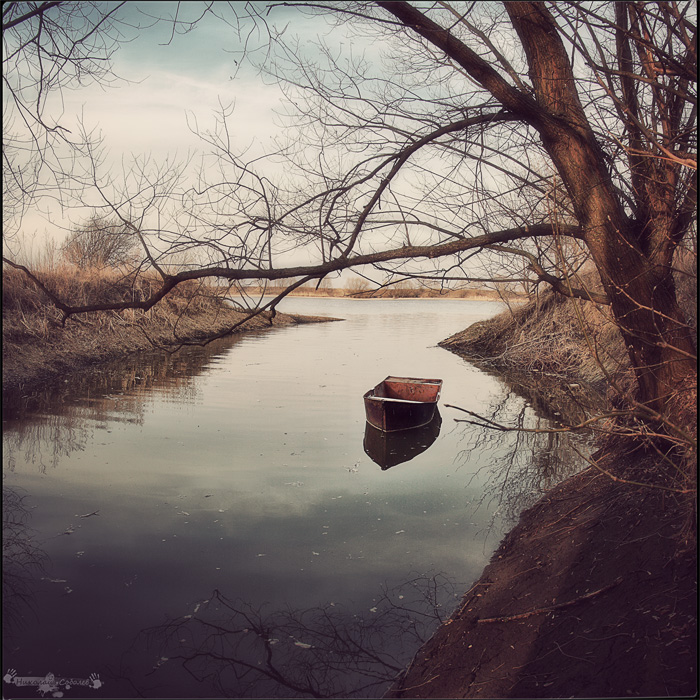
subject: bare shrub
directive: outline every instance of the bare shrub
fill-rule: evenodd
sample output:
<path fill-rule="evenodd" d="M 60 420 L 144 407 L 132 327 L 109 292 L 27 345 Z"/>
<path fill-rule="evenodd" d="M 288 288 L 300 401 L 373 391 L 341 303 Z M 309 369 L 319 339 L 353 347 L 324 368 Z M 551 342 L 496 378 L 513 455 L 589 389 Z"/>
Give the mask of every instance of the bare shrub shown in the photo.
<path fill-rule="evenodd" d="M 84 226 L 74 229 L 62 247 L 62 253 L 66 260 L 82 269 L 97 268 L 95 269 L 114 268 L 133 264 L 138 241 L 133 227 L 120 221 L 112 221 L 94 214 Z"/>

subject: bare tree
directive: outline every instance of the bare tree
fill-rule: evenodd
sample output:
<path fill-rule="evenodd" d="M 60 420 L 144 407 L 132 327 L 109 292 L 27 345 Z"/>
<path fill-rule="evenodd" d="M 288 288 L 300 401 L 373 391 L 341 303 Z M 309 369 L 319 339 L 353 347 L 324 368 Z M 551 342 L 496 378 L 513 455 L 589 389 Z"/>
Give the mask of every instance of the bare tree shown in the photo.
<path fill-rule="evenodd" d="M 74 229 L 68 237 L 62 247 L 62 253 L 67 260 L 81 268 L 94 268 L 101 269 L 109 267 L 115 268 L 134 263 L 138 242 L 130 226 L 93 215 L 85 225 Z"/>
<path fill-rule="evenodd" d="M 69 2 L 54 0 L 42 2 L 3 2 L 2 16 L 3 38 L 3 205 L 5 237 L 17 229 L 26 210 L 35 207 L 40 196 L 48 195 L 54 198 L 69 197 L 75 191 L 76 183 L 70 179 L 74 157 L 84 152 L 85 143 L 80 134 L 74 133 L 47 109 L 47 103 L 66 89 L 87 85 L 94 81 L 108 83 L 114 79 L 111 69 L 111 57 L 121 39 L 120 24 L 115 18 L 124 3 L 118 3 L 107 10 L 95 2 Z"/>
<path fill-rule="evenodd" d="M 366 293 L 370 290 L 370 283 L 366 279 L 356 276 L 352 276 L 345 285 L 345 289 L 352 295 L 358 295 Z"/>
<path fill-rule="evenodd" d="M 639 416 L 693 442 L 685 412 L 696 388 L 696 344 L 677 299 L 673 271 L 674 252 L 692 231 L 696 213 L 696 26 L 692 2 L 607 3 L 529 2 L 450 4 L 442 1 L 421 9 L 407 2 L 295 4 L 298 14 L 323 14 L 385 48 L 384 63 L 321 43 L 314 56 L 305 58 L 302 46 L 277 32 L 260 6 L 248 6 L 248 18 L 268 31 L 264 67 L 287 91 L 291 122 L 269 157 L 239 155 L 232 140 L 232 110 L 224 106 L 212 130 L 193 125 L 209 148 L 194 185 L 180 190 L 165 178 L 130 185 L 132 189 L 102 188 L 97 168 L 91 183 L 102 199 L 100 205 L 124 221 L 137 221 L 148 261 L 162 276 L 161 288 L 145 301 L 74 307 L 52 299 L 66 315 L 103 309 L 150 308 L 184 280 L 212 277 L 231 281 L 297 279 L 294 286 L 349 268 L 370 264 L 389 274 L 468 280 L 474 257 L 518 259 L 517 265 L 561 294 L 608 305 L 624 339 L 637 379 L 637 395 L 630 400 Z M 592 289 L 577 274 L 587 256 L 593 261 L 603 288 Z M 195 251 L 190 268 L 168 273 L 168 255 Z M 134 201 L 157 187 L 147 205 L 158 212 L 158 220 L 134 212 Z M 162 224 L 162 210 L 171 204 L 168 226 Z M 311 263 L 293 264 L 301 250 Z M 268 305 L 274 306 L 290 287 Z"/>

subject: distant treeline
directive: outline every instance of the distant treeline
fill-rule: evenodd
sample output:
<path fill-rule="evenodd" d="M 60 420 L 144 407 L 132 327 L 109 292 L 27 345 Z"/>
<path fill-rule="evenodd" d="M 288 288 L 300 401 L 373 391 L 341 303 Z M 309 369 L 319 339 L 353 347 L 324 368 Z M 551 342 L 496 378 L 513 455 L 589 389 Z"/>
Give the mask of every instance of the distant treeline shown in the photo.
<path fill-rule="evenodd" d="M 426 288 L 386 287 L 375 289 L 367 289 L 357 290 L 350 288 L 321 287 L 317 289 L 313 286 L 303 286 L 292 291 L 289 296 L 355 298 L 367 299 L 376 298 L 450 298 L 474 300 L 495 300 L 506 299 L 510 300 L 525 298 L 523 294 L 486 289 L 462 289 L 454 290 Z M 273 286 L 259 287 L 248 287 L 248 291 L 253 294 L 264 293 L 268 295 L 275 295 L 282 292 L 287 286 Z"/>

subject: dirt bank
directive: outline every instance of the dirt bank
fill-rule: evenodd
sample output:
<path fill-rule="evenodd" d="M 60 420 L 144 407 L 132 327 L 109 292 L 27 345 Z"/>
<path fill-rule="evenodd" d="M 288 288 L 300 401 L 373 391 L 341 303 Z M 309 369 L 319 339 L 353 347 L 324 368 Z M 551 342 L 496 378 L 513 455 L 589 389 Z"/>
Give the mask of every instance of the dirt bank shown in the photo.
<path fill-rule="evenodd" d="M 449 621 L 423 646 L 386 696 L 456 698 L 694 696 L 697 692 L 697 569 L 695 493 L 678 494 L 669 463 L 661 454 L 614 437 L 600 447 L 593 466 L 556 486 L 522 516 L 517 526 L 504 539 L 479 580 L 474 583 Z M 571 339 L 571 328 L 578 327 L 556 301 L 548 300 L 544 315 L 533 315 L 533 309 L 516 312 L 516 318 L 501 317 L 475 325 L 440 344 L 491 371 L 498 370 L 527 393 L 529 384 L 546 384 L 554 400 L 571 401 L 571 388 L 587 382 L 595 401 L 578 405 L 585 412 L 616 400 L 603 386 L 599 358 L 592 362 L 586 359 L 581 344 Z M 623 381 L 626 371 L 618 347 L 611 346 L 604 359 Z M 614 332 L 592 317 L 594 333 L 614 339 Z"/>
<path fill-rule="evenodd" d="M 407 672 L 386 696 L 456 698 L 694 696 L 697 691 L 697 640 L 696 555 L 694 543 L 689 540 L 689 508 L 687 499 L 653 487 L 616 482 L 593 467 L 552 489 L 538 504 L 524 512 L 517 527 L 504 539 L 483 574 L 464 597 L 460 607 L 417 654 Z M 625 474 L 654 459 L 651 455 L 626 454 L 620 449 L 596 455 L 603 468 Z"/>

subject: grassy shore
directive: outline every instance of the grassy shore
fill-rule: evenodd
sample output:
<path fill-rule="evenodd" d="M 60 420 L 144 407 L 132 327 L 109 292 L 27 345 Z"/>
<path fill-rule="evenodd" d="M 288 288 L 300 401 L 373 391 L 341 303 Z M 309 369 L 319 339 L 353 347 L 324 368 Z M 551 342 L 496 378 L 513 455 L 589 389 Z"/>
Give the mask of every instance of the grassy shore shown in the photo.
<path fill-rule="evenodd" d="M 199 342 L 214 333 L 225 331 L 244 319 L 246 314 L 227 305 L 222 290 L 195 282 L 180 285 L 150 311 L 132 310 L 74 315 L 63 324 L 62 313 L 52 305 L 41 290 L 18 269 L 3 270 L 3 391 L 27 389 L 133 353 L 162 348 L 171 350 L 182 343 Z M 50 268 L 37 274 L 43 283 L 63 300 L 76 305 L 114 301 L 129 297 L 135 300 L 145 300 L 158 285 L 156 277 L 141 276 L 137 279 L 114 272 L 79 271 L 69 268 Z M 236 328 L 238 333 L 297 323 L 329 320 L 318 317 L 264 313 Z"/>
<path fill-rule="evenodd" d="M 583 381 L 604 393 L 611 383 L 622 389 L 630 389 L 633 376 L 623 340 L 616 326 L 605 309 L 580 300 L 570 300 L 549 291 L 525 304 L 517 306 L 488 320 L 479 322 L 441 342 L 441 346 L 479 363 L 499 370 L 551 375 L 564 379 Z"/>

